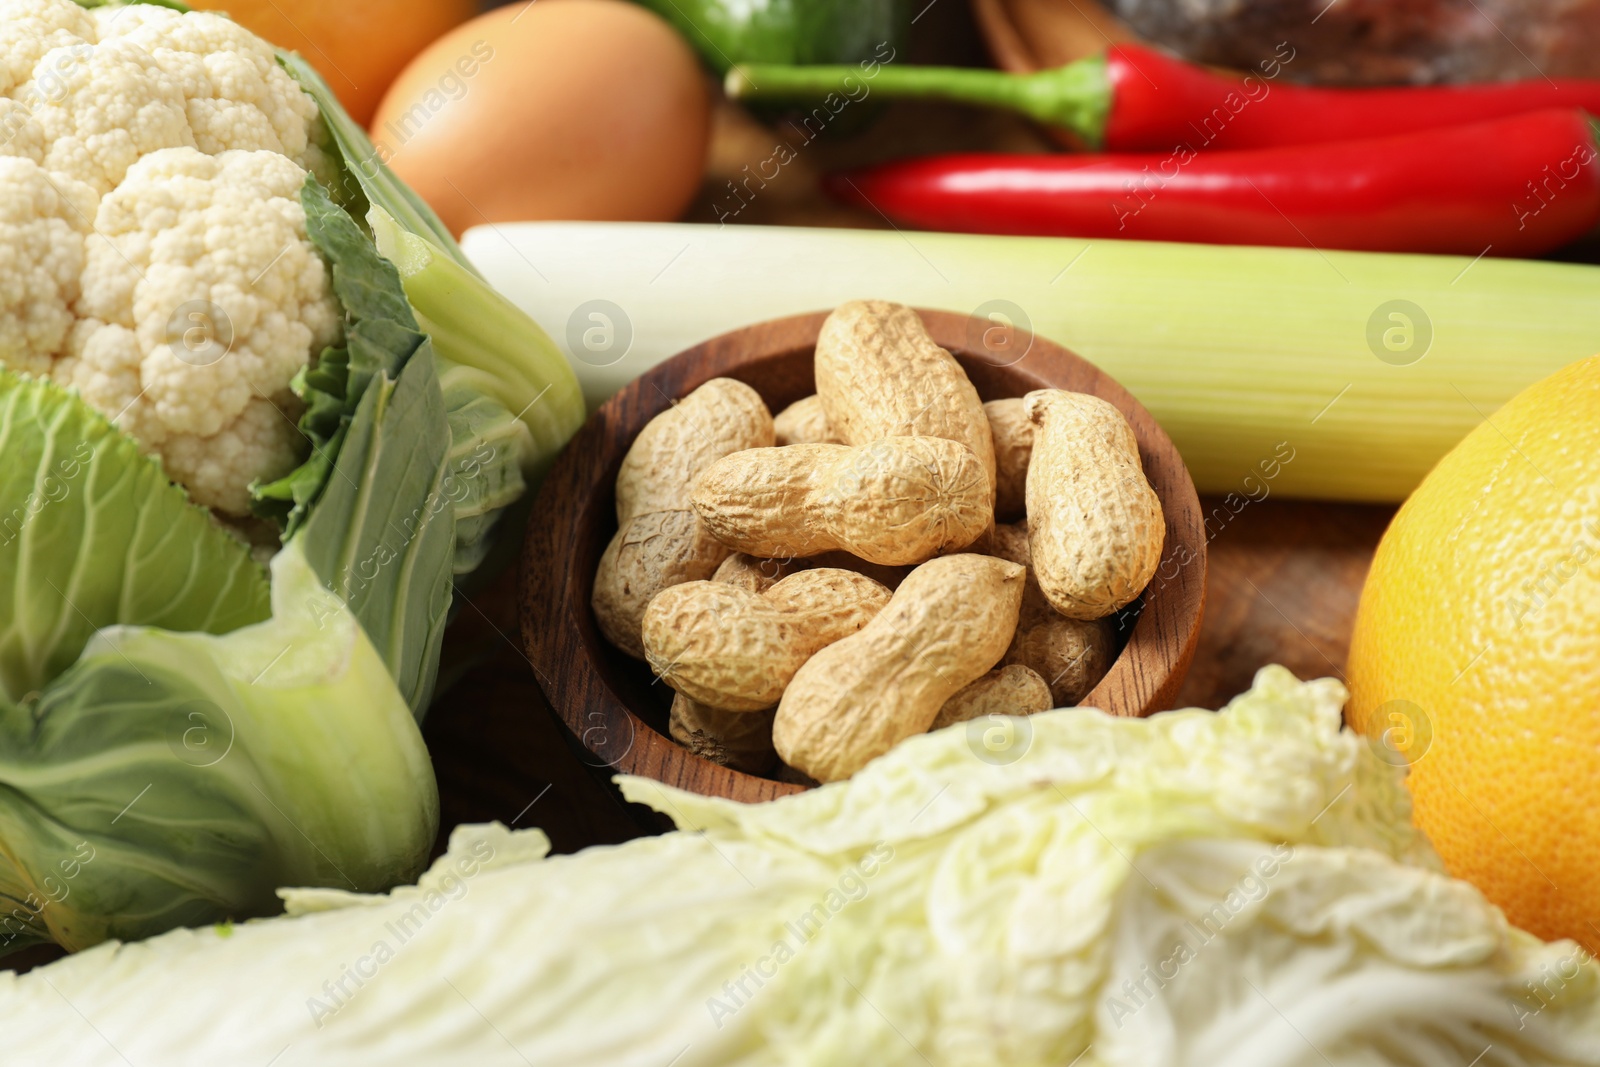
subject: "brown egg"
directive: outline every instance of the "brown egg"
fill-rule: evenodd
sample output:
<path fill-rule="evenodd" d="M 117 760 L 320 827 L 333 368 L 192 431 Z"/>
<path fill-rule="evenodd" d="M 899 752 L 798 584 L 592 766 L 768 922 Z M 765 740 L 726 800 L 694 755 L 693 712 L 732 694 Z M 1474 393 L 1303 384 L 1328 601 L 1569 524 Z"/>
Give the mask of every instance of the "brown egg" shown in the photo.
<path fill-rule="evenodd" d="M 543 0 L 500 8 L 455 28 L 419 55 L 396 80 L 378 110 L 371 132 L 381 157 L 435 209 L 454 233 L 485 222 L 545 219 L 669 221 L 680 216 L 700 186 L 708 146 L 711 98 L 707 79 L 688 45 L 659 17 L 623 0 Z"/>

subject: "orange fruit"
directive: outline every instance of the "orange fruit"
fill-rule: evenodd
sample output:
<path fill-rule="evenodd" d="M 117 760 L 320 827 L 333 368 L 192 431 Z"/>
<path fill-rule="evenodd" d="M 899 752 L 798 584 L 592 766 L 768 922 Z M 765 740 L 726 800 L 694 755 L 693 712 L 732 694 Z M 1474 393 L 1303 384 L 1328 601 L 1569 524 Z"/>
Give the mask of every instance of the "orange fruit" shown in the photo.
<path fill-rule="evenodd" d="M 1398 513 L 1382 540 L 1361 598 L 1350 655 L 1350 723 L 1404 763 L 1418 821 L 1455 875 L 1473 883 L 1516 924 L 1545 939 L 1569 937 L 1600 953 L 1600 667 L 1600 356 L 1576 363 L 1527 388 L 1476 428 L 1438 464 Z"/>
<path fill-rule="evenodd" d="M 281 48 L 299 52 L 324 78 L 356 121 L 367 125 L 389 85 L 410 60 L 440 35 L 477 14 L 477 0 L 188 0 L 192 7 L 225 11 L 239 23 Z"/>

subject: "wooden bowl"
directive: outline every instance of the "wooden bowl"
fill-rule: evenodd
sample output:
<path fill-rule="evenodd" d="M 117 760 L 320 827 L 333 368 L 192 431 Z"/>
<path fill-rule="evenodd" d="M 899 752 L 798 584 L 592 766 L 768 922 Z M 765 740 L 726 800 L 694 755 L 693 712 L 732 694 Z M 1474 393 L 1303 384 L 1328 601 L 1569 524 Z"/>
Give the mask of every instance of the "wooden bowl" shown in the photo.
<path fill-rule="evenodd" d="M 621 461 L 640 429 L 673 402 L 714 377 L 732 377 L 757 389 L 773 413 L 814 391 L 813 352 L 826 312 L 760 323 L 714 338 L 660 364 L 617 393 L 592 416 L 559 458 L 538 495 L 527 535 L 521 575 L 521 622 L 524 645 L 549 701 L 581 746 L 589 765 L 647 777 L 701 793 L 754 802 L 800 791 L 804 787 L 732 771 L 692 754 L 666 734 L 672 692 L 646 666 L 611 647 L 598 630 L 589 602 L 598 559 L 615 531 L 614 484 Z M 992 323 L 948 312 L 921 311 L 933 339 L 955 355 L 985 400 L 1021 395 L 1036 388 L 1057 387 L 1098 395 L 1125 413 L 1138 437 L 1144 469 L 1164 508 L 1167 539 L 1161 567 L 1140 602 L 1126 611 L 1126 644 L 1108 673 L 1083 702 L 1118 715 L 1141 716 L 1166 708 L 1175 697 L 1196 647 L 1205 591 L 1206 530 L 1193 482 L 1166 433 L 1131 395 L 1097 368 L 1047 340 L 1015 334 L 1003 345 L 984 343 Z"/>

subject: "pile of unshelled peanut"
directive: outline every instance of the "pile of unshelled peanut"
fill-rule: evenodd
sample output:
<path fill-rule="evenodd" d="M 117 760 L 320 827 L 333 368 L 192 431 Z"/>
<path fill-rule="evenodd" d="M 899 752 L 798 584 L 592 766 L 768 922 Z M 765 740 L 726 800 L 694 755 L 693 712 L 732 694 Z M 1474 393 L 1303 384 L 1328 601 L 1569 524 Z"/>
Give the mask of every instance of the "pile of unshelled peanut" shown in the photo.
<path fill-rule="evenodd" d="M 632 444 L 616 481 L 617 532 L 600 561 L 591 601 L 601 630 L 619 649 L 642 659 L 676 692 L 669 726 L 675 740 L 732 768 L 784 777 L 843 779 L 909 735 L 991 714 L 1019 715 L 1077 703 L 1102 678 L 1116 652 L 1109 616 L 1136 600 L 1158 566 L 1164 542 L 1162 507 L 1143 473 L 1133 430 L 1113 404 L 1089 395 L 1049 389 L 984 404 L 956 360 L 933 341 L 913 309 L 886 302 L 857 300 L 832 312 L 814 352 L 817 393 L 772 416 L 753 388 L 728 378 L 710 380 L 651 421 Z"/>

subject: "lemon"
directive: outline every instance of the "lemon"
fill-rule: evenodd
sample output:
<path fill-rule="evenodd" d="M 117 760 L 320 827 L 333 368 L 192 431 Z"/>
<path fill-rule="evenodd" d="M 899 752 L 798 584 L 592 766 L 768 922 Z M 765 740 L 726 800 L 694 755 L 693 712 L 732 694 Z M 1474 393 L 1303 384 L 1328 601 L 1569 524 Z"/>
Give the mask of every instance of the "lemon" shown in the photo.
<path fill-rule="evenodd" d="M 1469 434 L 1431 473 L 1402 507 L 1382 540 L 1362 594 L 1350 654 L 1350 724 L 1378 740 L 1378 751 L 1410 765 L 1408 780 L 1417 818 L 1452 873 L 1473 883 L 1516 924 L 1546 939 L 1570 937 L 1600 953 L 1600 356 L 1575 363 L 1526 389 Z"/>

